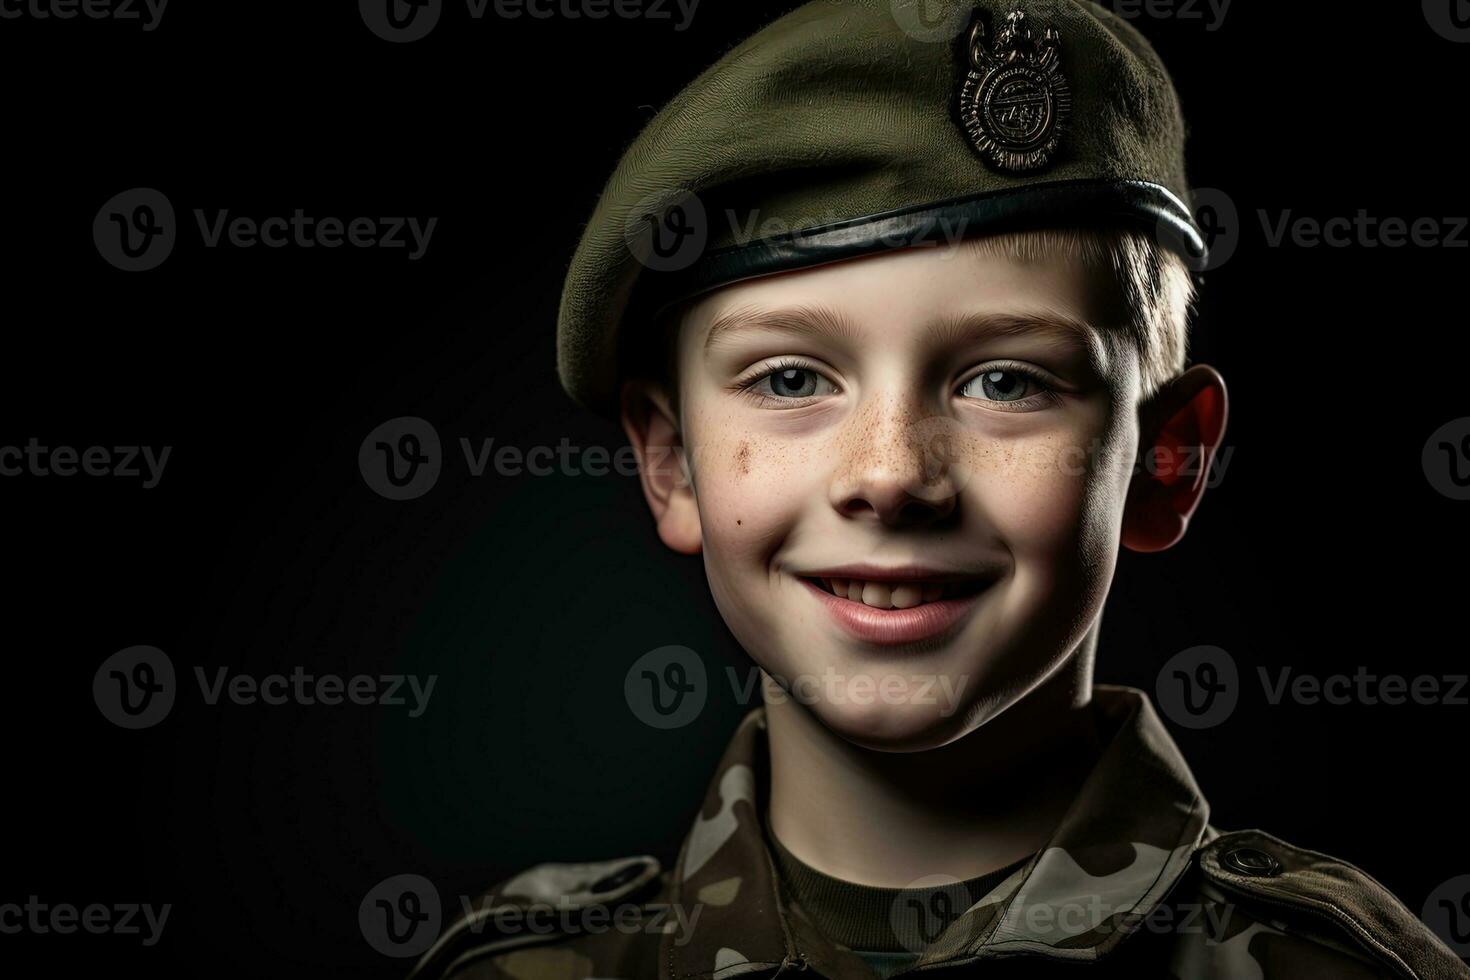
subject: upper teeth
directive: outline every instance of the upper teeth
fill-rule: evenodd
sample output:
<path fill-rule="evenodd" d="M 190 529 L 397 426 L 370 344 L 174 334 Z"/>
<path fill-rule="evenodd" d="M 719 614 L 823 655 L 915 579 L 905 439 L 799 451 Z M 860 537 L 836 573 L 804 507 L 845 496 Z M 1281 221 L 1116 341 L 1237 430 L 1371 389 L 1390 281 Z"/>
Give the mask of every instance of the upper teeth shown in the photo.
<path fill-rule="evenodd" d="M 944 592 L 944 585 L 929 583 L 913 583 L 898 585 L 853 579 L 823 578 L 823 582 L 835 595 L 876 608 L 893 609 L 903 609 L 938 600 Z"/>

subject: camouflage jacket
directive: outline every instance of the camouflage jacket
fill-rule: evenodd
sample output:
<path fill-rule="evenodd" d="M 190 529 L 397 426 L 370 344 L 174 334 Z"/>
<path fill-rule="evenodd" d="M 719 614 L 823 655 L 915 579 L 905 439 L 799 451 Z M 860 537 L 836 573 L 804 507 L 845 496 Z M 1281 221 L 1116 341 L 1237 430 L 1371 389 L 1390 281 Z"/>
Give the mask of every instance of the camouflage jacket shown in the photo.
<path fill-rule="evenodd" d="M 1070 976 L 1209 978 L 1417 978 L 1423 980 L 1470 977 L 1470 968 L 1384 887 L 1354 865 L 1285 842 L 1258 830 L 1225 831 L 1208 824 L 1209 807 L 1145 693 L 1127 686 L 1095 685 L 1094 704 L 1109 743 L 1048 844 L 988 894 L 924 934 L 934 936 L 911 969 L 932 978 Z M 411 973 L 413 980 L 584 980 L 588 978 L 719 980 L 781 976 L 865 980 L 877 976 L 856 954 L 827 940 L 793 902 L 775 870 L 760 818 L 767 752 L 764 710 L 756 709 L 742 721 L 722 758 L 704 803 L 671 870 L 647 855 L 587 864 L 544 864 L 521 873 L 488 892 L 442 932 Z"/>

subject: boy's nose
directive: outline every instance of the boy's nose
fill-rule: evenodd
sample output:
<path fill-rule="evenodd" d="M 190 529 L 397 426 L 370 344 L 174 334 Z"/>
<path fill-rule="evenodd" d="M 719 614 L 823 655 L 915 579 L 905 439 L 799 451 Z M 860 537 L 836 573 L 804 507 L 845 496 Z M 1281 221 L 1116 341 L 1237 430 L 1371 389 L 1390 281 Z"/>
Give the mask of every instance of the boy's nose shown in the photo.
<path fill-rule="evenodd" d="M 842 438 L 841 458 L 831 485 L 831 503 L 845 517 L 877 520 L 885 524 L 904 525 L 933 523 L 947 518 L 957 508 L 959 489 L 948 441 L 954 421 L 944 417 L 926 417 L 908 408 L 874 406 L 852 418 Z"/>

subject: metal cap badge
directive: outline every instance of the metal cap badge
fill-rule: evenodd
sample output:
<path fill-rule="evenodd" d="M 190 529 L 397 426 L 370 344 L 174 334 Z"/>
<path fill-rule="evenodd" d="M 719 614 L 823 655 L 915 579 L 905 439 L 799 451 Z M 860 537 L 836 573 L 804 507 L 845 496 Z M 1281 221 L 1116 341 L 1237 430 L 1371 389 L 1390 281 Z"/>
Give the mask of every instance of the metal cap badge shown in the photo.
<path fill-rule="evenodd" d="M 979 19 L 970 31 L 967 49 L 971 66 L 960 96 L 960 115 L 972 144 L 992 166 L 1001 171 L 1024 172 L 1045 168 L 1057 149 L 1071 105 L 1070 89 L 1060 69 L 1059 32 L 1049 26 L 1036 41 L 1021 9 L 1011 10 L 995 37 L 993 46 L 987 47 L 985 20 Z"/>

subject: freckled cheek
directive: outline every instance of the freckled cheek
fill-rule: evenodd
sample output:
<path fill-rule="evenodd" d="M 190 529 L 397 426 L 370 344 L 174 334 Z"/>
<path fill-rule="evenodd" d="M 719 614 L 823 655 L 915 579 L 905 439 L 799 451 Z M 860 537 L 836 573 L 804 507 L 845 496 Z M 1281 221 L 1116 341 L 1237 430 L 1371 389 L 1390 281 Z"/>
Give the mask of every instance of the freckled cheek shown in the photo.
<path fill-rule="evenodd" d="M 825 500 L 824 476 L 809 464 L 809 453 L 791 445 L 736 438 L 724 441 L 724 449 L 702 453 L 695 488 L 706 547 L 735 560 L 764 555 L 779 546 L 814 500 Z"/>

